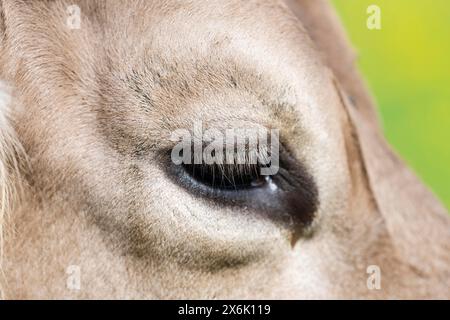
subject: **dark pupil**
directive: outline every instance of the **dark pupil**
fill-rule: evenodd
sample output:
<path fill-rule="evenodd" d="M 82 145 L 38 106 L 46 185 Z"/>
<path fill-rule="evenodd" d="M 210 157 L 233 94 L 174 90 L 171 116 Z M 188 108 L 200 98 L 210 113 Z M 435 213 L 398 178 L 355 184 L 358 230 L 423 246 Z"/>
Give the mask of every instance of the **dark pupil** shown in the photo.
<path fill-rule="evenodd" d="M 265 176 L 260 175 L 261 164 L 207 164 L 203 163 L 201 164 L 183 164 L 186 171 L 189 174 L 197 181 L 214 188 L 225 189 L 243 189 L 259 187 L 265 184 L 266 181 Z"/>

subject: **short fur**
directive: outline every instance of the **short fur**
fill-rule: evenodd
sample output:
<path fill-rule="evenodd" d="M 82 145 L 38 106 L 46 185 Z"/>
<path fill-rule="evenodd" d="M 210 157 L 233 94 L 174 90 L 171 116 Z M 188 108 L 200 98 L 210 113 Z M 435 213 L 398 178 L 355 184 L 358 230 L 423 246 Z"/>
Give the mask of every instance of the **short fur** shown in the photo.
<path fill-rule="evenodd" d="M 0 170 L 1 212 L 10 211 L 9 225 L 17 232 L 7 234 L 5 244 L 4 283 L 6 298 L 424 298 L 449 298 L 450 260 L 450 222 L 446 210 L 389 148 L 383 137 L 373 103 L 354 64 L 355 56 L 331 7 L 323 0 L 205 1 L 16 1 L 0 0 L 0 77 L 14 89 L 11 102 L 0 104 Z M 195 120 L 201 120 L 209 127 L 280 127 L 280 137 L 295 158 L 313 178 L 317 187 L 318 203 L 310 231 L 292 245 L 293 231 L 283 225 L 253 216 L 247 208 L 232 209 L 194 196 L 168 178 L 160 152 L 173 146 L 168 138 L 175 128 L 189 128 Z M 382 290 L 368 290 L 366 268 L 377 264 L 382 270 Z M 67 7 L 76 3 L 81 9 L 81 29 L 67 29 Z M 67 287 L 69 265 L 79 265 L 81 272 L 81 290 Z M 26 186 L 20 201 L 11 201 L 13 182 L 19 180 Z"/>

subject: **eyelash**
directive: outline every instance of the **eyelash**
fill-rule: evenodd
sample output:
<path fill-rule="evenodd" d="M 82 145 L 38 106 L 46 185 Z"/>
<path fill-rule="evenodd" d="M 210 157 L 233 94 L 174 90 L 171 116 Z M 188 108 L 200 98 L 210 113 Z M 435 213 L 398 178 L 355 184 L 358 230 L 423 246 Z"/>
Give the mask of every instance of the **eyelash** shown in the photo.
<path fill-rule="evenodd" d="M 256 173 L 252 178 L 258 178 L 258 182 L 254 185 L 250 186 L 247 184 L 242 185 L 229 183 L 228 185 L 220 187 L 216 184 L 215 187 L 201 179 L 201 170 L 212 170 L 211 165 L 204 164 L 190 165 L 176 165 L 172 163 L 171 168 L 171 176 L 175 178 L 177 183 L 190 193 L 196 196 L 219 204 L 235 206 L 247 206 L 250 208 L 262 210 L 278 210 L 283 206 L 284 196 L 291 193 L 296 190 L 298 177 L 289 170 L 289 164 L 280 159 L 280 167 L 278 173 L 272 176 L 264 176 Z M 266 165 L 259 164 L 253 165 L 229 165 L 227 172 L 234 175 L 235 181 L 242 177 L 239 172 L 254 172 L 260 169 Z M 192 173 L 193 167 L 195 167 L 196 173 L 193 177 Z"/>
<path fill-rule="evenodd" d="M 263 166 L 259 164 L 203 164 L 184 164 L 182 165 L 184 169 L 192 178 L 205 185 L 211 188 L 223 190 L 231 190 L 238 191 L 246 189 L 261 187 L 266 184 L 268 180 L 266 176 L 261 175 L 260 171 Z"/>

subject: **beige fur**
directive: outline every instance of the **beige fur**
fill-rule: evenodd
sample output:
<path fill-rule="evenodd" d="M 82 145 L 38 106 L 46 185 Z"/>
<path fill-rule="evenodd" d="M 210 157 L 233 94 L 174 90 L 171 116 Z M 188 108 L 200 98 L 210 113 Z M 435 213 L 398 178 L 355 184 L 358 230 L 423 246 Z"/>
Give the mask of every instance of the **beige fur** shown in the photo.
<path fill-rule="evenodd" d="M 0 77 L 14 88 L 9 106 L 0 104 L 0 174 L 1 190 L 10 190 L 10 178 L 24 186 L 23 198 L 9 206 L 11 191 L 3 191 L 2 211 L 11 206 L 8 224 L 16 232 L 7 234 L 4 253 L 4 289 L 6 298 L 428 298 L 449 298 L 450 222 L 445 209 L 387 146 L 379 126 L 374 105 L 354 65 L 354 55 L 331 7 L 324 1 L 309 0 L 219 1 L 45 1 L 22 2 L 3 0 L 0 7 Z M 174 129 L 190 127 L 199 118 L 209 127 L 265 126 L 279 128 L 282 142 L 290 148 L 293 157 L 304 165 L 316 182 L 320 201 L 309 235 L 300 237 L 293 247 L 291 230 L 272 221 L 255 217 L 245 208 L 234 209 L 195 197 L 168 177 L 160 150 L 171 148 L 170 134 Z M 378 265 L 382 272 L 382 290 L 369 290 L 366 285 L 368 265 Z M 67 6 L 75 3 L 82 9 L 80 30 L 66 28 Z M 69 265 L 79 265 L 81 272 L 81 290 L 71 290 L 67 285 Z M 21 144 L 27 157 L 19 154 Z"/>
<path fill-rule="evenodd" d="M 19 181 L 21 172 L 25 172 L 28 162 L 24 151 L 17 137 L 13 127 L 10 124 L 10 106 L 11 96 L 10 90 L 5 83 L 0 82 L 0 276 L 4 276 L 2 267 L 3 257 L 3 246 L 5 230 L 8 220 L 8 214 L 13 211 L 14 205 L 20 201 L 22 187 Z M 0 298 L 4 295 L 0 286 Z"/>

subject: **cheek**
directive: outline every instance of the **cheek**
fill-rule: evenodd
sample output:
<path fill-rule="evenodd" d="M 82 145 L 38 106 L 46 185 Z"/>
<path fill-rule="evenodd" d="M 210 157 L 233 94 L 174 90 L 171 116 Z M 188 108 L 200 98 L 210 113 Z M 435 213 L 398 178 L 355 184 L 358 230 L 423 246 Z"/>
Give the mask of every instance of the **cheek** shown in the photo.
<path fill-rule="evenodd" d="M 268 259 L 289 248 L 288 236 L 283 229 L 266 220 L 256 217 L 245 210 L 226 208 L 197 198 L 178 185 L 167 178 L 164 171 L 152 161 L 121 161 L 115 179 L 108 178 L 108 185 L 95 184 L 91 185 L 90 204 L 94 221 L 104 232 L 106 239 L 123 252 L 136 258 L 182 265 L 186 268 L 197 268 L 211 270 L 233 265 L 243 265 L 263 259 Z M 97 170 L 97 182 L 101 179 Z"/>
<path fill-rule="evenodd" d="M 304 126 L 304 134 L 300 136 L 293 136 L 289 143 L 294 152 L 296 157 L 302 161 L 308 171 L 313 176 L 317 186 L 319 198 L 319 206 L 316 214 L 315 225 L 320 224 L 322 220 L 337 214 L 341 214 L 348 204 L 351 190 L 351 182 L 344 133 L 342 107 L 338 96 L 328 73 L 316 73 L 322 86 L 311 86 L 305 85 L 301 90 L 309 92 L 308 96 L 298 104 L 307 107 L 298 110 Z"/>
<path fill-rule="evenodd" d="M 334 214 L 341 213 L 346 206 L 348 202 L 350 194 L 351 183 L 344 140 L 339 127 L 336 126 L 335 130 L 330 132 L 324 131 L 322 136 L 316 143 L 315 152 L 311 153 L 311 169 L 316 180 L 319 192 L 320 201 L 319 212 L 319 216 L 324 215 L 330 216 Z M 331 124 L 327 129 L 331 128 Z"/>

